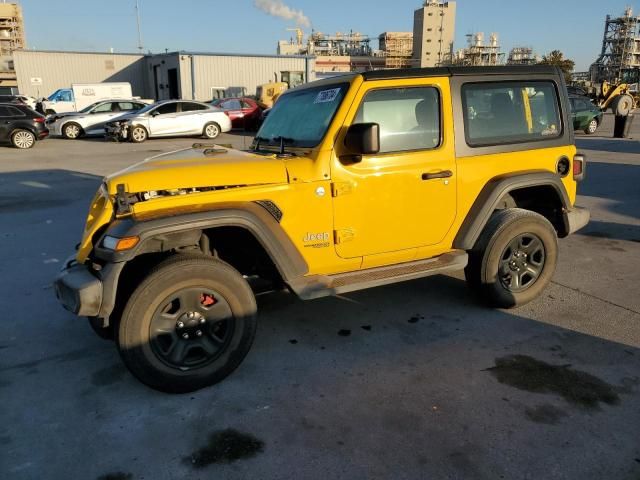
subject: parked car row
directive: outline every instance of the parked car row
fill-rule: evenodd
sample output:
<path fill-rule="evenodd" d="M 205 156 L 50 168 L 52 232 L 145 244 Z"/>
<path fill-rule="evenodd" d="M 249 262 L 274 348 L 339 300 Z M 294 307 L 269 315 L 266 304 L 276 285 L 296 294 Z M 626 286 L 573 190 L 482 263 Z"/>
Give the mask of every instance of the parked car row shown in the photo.
<path fill-rule="evenodd" d="M 30 108 L 29 97 L 16 95 L 10 96 L 0 96 L 0 141 L 9 142 L 17 148 L 31 148 L 37 140 L 45 138 L 49 133 L 69 139 L 77 139 L 86 135 L 104 135 L 107 139 L 139 143 L 151 138 L 175 136 L 202 136 L 208 139 L 214 139 L 233 128 L 248 130 L 257 130 L 271 109 L 263 110 L 255 100 L 245 97 L 217 99 L 209 103 L 187 100 L 167 100 L 149 104 L 136 97 L 107 99 L 95 102 L 76 112 L 55 113 L 45 117 Z M 587 134 L 594 134 L 602 121 L 603 112 L 586 97 L 579 95 L 569 95 L 574 129 L 583 131 Z"/>

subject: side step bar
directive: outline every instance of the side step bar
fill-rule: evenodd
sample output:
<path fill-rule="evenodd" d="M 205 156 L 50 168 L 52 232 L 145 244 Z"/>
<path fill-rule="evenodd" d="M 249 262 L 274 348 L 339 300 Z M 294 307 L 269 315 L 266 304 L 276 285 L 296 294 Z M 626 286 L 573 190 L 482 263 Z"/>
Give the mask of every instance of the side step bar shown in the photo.
<path fill-rule="evenodd" d="M 302 300 L 307 300 L 390 284 L 415 279 L 446 272 L 464 269 L 468 261 L 468 254 L 462 250 L 456 250 L 437 257 L 399 264 L 334 275 L 320 275 L 305 277 L 289 282 L 289 286 Z"/>

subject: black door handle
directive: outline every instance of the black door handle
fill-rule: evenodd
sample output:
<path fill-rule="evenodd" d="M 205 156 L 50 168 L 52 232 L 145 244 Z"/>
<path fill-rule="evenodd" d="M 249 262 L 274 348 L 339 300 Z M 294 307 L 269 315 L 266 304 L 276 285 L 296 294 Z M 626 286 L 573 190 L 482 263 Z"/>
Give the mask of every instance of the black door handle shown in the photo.
<path fill-rule="evenodd" d="M 453 176 L 453 172 L 450 170 L 445 170 L 443 171 L 431 173 L 423 173 L 422 176 L 422 180 L 427 180 L 443 178 L 449 178 Z"/>

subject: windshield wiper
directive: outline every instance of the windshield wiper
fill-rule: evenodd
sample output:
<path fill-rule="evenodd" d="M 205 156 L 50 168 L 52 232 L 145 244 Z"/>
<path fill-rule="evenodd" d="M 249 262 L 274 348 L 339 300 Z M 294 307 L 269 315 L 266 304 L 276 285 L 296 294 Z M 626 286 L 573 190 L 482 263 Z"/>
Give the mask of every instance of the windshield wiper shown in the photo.
<path fill-rule="evenodd" d="M 270 139 L 258 136 L 257 136 L 253 139 L 255 139 L 255 144 L 253 147 L 253 151 L 260 151 L 260 143 L 264 141 L 268 141 Z"/>
<path fill-rule="evenodd" d="M 279 155 L 294 155 L 293 153 L 285 151 L 285 144 L 292 144 L 294 141 L 294 139 L 288 138 L 281 136 L 279 136 L 272 139 L 276 142 L 279 142 Z"/>

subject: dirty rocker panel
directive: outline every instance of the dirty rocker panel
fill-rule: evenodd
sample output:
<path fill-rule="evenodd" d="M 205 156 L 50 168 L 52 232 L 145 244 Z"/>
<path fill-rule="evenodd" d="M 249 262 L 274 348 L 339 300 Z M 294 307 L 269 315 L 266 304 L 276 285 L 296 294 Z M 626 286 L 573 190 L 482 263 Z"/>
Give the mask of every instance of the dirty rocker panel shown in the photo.
<path fill-rule="evenodd" d="M 302 278 L 288 283 L 290 287 L 301 299 L 306 300 L 355 291 L 405 281 L 421 278 L 446 272 L 465 269 L 469 258 L 466 252 L 457 250 L 436 257 L 398 264 L 361 270 L 335 275 L 316 275 Z"/>

